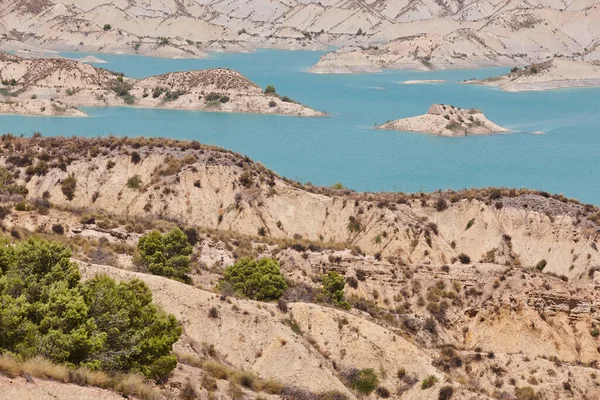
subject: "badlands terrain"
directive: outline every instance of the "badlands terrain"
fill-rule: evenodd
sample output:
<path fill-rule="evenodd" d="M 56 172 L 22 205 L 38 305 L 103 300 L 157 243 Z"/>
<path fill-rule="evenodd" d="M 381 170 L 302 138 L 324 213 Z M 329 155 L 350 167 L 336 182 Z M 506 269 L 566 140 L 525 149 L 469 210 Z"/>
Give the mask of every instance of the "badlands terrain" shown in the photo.
<path fill-rule="evenodd" d="M 230 398 L 353 399 L 358 397 L 412 399 L 596 399 L 600 393 L 600 297 L 600 254 L 598 250 L 600 209 L 563 196 L 534 191 L 497 188 L 429 193 L 358 193 L 342 188 L 313 187 L 283 178 L 246 157 L 196 142 L 137 138 L 18 138 L 6 134 L 1 138 L 2 230 L 15 241 L 36 235 L 70 245 L 84 280 L 101 272 L 122 281 L 139 277 L 152 291 L 155 303 L 178 319 L 183 333 L 173 348 L 179 363 L 168 379 L 132 396 L 153 399 Z M 147 273 L 134 262 L 139 237 L 153 229 L 165 232 L 179 225 L 193 244 L 191 281 L 187 284 Z M 224 268 L 243 257 L 272 257 L 278 260 L 289 287 L 278 302 L 259 302 L 218 291 Z M 84 383 L 68 374 L 54 379 L 26 366 L 23 373 L 0 373 L 2 395 L 23 399 L 56 398 L 120 398 L 118 392 Z M 337 307 L 320 296 L 322 275 L 335 270 L 345 278 L 344 307 Z M 367 369 L 377 376 L 377 384 L 363 396 L 352 383 L 357 372 Z"/>
<path fill-rule="evenodd" d="M 75 108 L 79 106 L 126 106 L 212 111 L 291 115 L 300 116 L 321 116 L 325 114 L 304 106 L 285 96 L 278 95 L 273 85 L 264 90 L 236 71 L 223 68 L 169 73 L 138 80 L 77 61 L 58 58 L 39 58 L 27 59 L 7 53 L 0 53 L 0 112 L 33 115 L 54 115 L 81 116 L 86 115 Z"/>
<path fill-rule="evenodd" d="M 455 137 L 473 135 L 485 135 L 508 132 L 510 131 L 497 125 L 487 119 L 480 109 L 463 109 L 451 105 L 437 104 L 433 104 L 429 109 L 427 113 L 423 115 L 401 119 L 385 123 L 376 127 L 377 129 L 407 131 L 426 133 L 435 135 Z"/>

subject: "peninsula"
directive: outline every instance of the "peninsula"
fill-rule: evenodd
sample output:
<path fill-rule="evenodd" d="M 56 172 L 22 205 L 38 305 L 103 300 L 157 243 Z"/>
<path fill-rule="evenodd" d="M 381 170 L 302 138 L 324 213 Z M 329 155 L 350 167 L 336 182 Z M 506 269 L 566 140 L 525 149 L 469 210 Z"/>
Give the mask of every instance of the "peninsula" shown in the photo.
<path fill-rule="evenodd" d="M 72 109 L 79 106 L 128 106 L 224 112 L 275 114 L 299 116 L 322 116 L 326 114 L 300 104 L 288 97 L 278 95 L 273 86 L 268 86 L 265 90 L 235 70 L 221 68 L 169 73 L 139 80 L 74 60 L 59 58 L 39 58 L 27 59 L 7 53 L 0 53 L 0 107 L 0 113 L 13 113 L 31 115 L 60 115 L 83 116 L 82 112 Z"/>

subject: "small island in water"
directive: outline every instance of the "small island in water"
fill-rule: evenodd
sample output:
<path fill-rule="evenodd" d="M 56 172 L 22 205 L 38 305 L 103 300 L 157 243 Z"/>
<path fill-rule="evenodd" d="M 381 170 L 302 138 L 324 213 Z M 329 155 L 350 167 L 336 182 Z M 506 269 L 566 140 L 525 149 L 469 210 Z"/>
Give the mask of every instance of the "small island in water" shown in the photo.
<path fill-rule="evenodd" d="M 482 111 L 474 108 L 468 109 L 464 109 L 450 105 L 440 104 L 435 104 L 431 106 L 426 114 L 418 116 L 400 119 L 376 126 L 377 129 L 419 132 L 436 135 L 455 137 L 471 135 L 485 135 L 508 132 L 510 131 L 492 122 L 486 118 Z"/>

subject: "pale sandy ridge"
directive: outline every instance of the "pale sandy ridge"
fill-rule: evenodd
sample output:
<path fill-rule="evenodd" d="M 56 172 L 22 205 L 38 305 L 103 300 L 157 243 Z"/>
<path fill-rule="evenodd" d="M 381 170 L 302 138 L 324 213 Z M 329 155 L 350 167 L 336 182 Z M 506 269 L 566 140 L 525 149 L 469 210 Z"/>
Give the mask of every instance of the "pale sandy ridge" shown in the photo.
<path fill-rule="evenodd" d="M 321 116 L 325 114 L 274 93 L 265 93 L 263 89 L 238 72 L 223 68 L 169 73 L 139 80 L 122 76 L 110 71 L 77 61 L 60 58 L 40 58 L 26 59 L 5 53 L 0 53 L 0 98 L 5 101 L 0 106 L 0 112 L 33 115 L 61 115 L 84 116 L 85 114 L 71 108 L 81 106 L 121 106 L 128 105 L 141 107 L 209 111 L 290 115 L 295 116 Z"/>
<path fill-rule="evenodd" d="M 487 78 L 487 79 L 467 81 L 464 83 L 498 87 L 503 90 L 512 92 L 549 90 L 563 88 L 590 87 L 595 87 L 600 86 L 600 65 L 581 61 L 577 61 L 560 58 L 556 58 L 549 61 L 520 68 L 513 68 L 510 73 L 496 77 Z"/>
<path fill-rule="evenodd" d="M 375 127 L 378 129 L 408 131 L 426 133 L 435 135 L 455 137 L 473 135 L 485 135 L 508 132 L 510 131 L 492 122 L 485 117 L 481 110 L 475 109 L 462 109 L 450 105 L 438 104 L 434 104 L 429 109 L 427 113 L 423 115 L 396 120 Z"/>

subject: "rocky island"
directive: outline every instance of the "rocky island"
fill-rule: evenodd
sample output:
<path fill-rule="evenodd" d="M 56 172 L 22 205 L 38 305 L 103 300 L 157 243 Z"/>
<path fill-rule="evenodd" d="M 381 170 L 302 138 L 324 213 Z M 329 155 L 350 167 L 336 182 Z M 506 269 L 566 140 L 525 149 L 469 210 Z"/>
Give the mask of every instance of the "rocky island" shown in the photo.
<path fill-rule="evenodd" d="M 442 136 L 449 136 L 453 137 L 473 135 L 487 135 L 497 133 L 509 132 L 510 131 L 492 122 L 486 118 L 482 111 L 474 108 L 468 109 L 463 109 L 451 105 L 437 104 L 433 104 L 429 109 L 427 113 L 423 115 L 391 121 L 375 127 L 378 129 L 419 132 Z"/>
<path fill-rule="evenodd" d="M 562 58 L 555 58 L 545 62 L 525 66 L 525 67 L 513 67 L 510 72 L 504 75 L 478 80 L 469 80 L 464 83 L 498 87 L 501 89 L 512 92 L 523 91 L 535 91 L 577 87 L 593 87 L 600 86 L 600 64 L 597 62 L 576 61 Z"/>
<path fill-rule="evenodd" d="M 5 53 L 0 54 L 0 113 L 13 113 L 31 115 L 58 115 L 81 116 L 86 114 L 73 108 L 80 106 L 130 106 L 192 110 L 308 116 L 322 116 L 326 114 L 300 104 L 286 96 L 279 96 L 272 85 L 264 90 L 237 71 L 222 68 L 168 73 L 139 80 L 77 61 L 59 58 L 28 59 Z"/>

